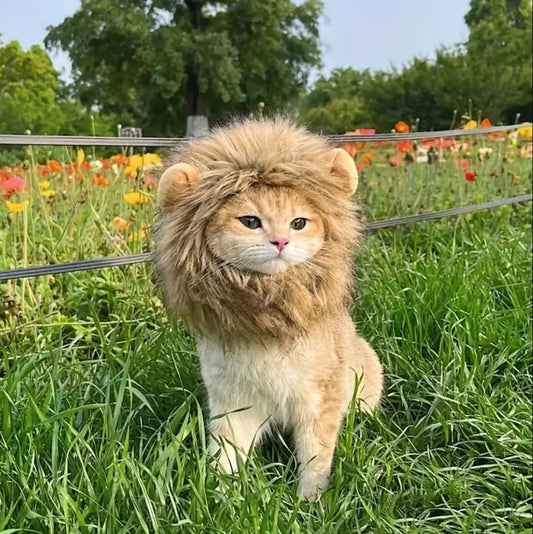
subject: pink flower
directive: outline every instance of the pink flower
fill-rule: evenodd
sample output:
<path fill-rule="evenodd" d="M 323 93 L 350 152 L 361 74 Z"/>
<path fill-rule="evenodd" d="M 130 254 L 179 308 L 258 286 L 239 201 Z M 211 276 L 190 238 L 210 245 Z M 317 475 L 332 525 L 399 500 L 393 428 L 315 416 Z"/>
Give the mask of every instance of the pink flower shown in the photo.
<path fill-rule="evenodd" d="M 476 177 L 476 174 L 474 170 L 468 169 L 470 170 L 465 170 L 464 174 L 465 178 L 465 180 L 471 182 L 475 181 Z"/>
<path fill-rule="evenodd" d="M 396 167 L 402 164 L 403 158 L 399 157 L 394 157 L 390 158 L 390 164 L 392 167 Z"/>
<path fill-rule="evenodd" d="M 155 178 L 151 175 L 149 174 L 145 176 L 143 181 L 146 186 L 150 189 L 154 188 L 157 186 L 157 182 Z"/>
<path fill-rule="evenodd" d="M 10 198 L 14 193 L 25 191 L 28 189 L 28 184 L 24 179 L 19 176 L 12 175 L 6 180 L 0 180 L 0 188 L 3 192 L 3 196 L 6 198 Z"/>

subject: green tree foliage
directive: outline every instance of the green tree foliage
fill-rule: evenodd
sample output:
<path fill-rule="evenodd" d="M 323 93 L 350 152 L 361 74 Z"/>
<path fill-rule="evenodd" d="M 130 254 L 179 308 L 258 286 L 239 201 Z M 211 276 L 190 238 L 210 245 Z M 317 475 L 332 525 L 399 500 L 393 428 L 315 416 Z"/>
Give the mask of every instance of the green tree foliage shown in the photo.
<path fill-rule="evenodd" d="M 32 46 L 28 51 L 24 51 L 16 40 L 3 45 L 0 42 L 0 133 L 21 134 L 28 130 L 35 134 L 89 135 L 95 133 L 99 135 L 108 135 L 113 133 L 115 120 L 111 117 L 89 112 L 74 98 L 68 96 L 45 50 L 39 46 Z"/>
<path fill-rule="evenodd" d="M 170 135 L 183 133 L 187 115 L 207 114 L 214 121 L 233 113 L 251 112 L 262 101 L 271 109 L 286 106 L 295 100 L 305 86 L 309 69 L 320 62 L 318 19 L 323 6 L 320 0 L 291 1 L 285 0 L 82 0 L 80 9 L 57 26 L 50 28 L 45 44 L 51 48 L 58 47 L 68 52 L 73 65 L 74 91 L 85 105 L 97 105 L 102 111 L 116 113 L 122 122 L 141 126 L 148 135 Z"/>
<path fill-rule="evenodd" d="M 57 75 L 46 52 L 40 46 L 35 46 L 24 52 L 16 40 L 4 45 L 0 44 L 0 131 L 6 133 L 22 133 L 28 129 L 42 133 L 55 133 L 59 127 L 56 103 L 56 92 L 58 85 Z"/>
<path fill-rule="evenodd" d="M 369 119 L 362 95 L 362 89 L 371 79 L 370 71 L 358 71 L 352 68 L 337 68 L 332 71 L 329 77 L 321 77 L 315 83 L 312 91 L 302 100 L 301 115 L 304 122 L 312 129 L 330 134 L 344 133 L 349 125 L 365 126 Z"/>
<path fill-rule="evenodd" d="M 493 122 L 513 123 L 518 112 L 523 120 L 532 120 L 532 12 L 530 0 L 472 0 L 465 20 L 470 30 L 468 42 L 450 49 L 439 49 L 434 60 L 416 58 L 401 70 L 371 73 L 345 69 L 333 71 L 330 77 L 319 79 L 302 103 L 302 119 L 316 129 L 332 133 L 336 133 L 370 125 L 381 131 L 390 130 L 398 119 L 418 125 L 420 129 L 447 129 L 463 117 L 477 119 L 488 116 Z"/>

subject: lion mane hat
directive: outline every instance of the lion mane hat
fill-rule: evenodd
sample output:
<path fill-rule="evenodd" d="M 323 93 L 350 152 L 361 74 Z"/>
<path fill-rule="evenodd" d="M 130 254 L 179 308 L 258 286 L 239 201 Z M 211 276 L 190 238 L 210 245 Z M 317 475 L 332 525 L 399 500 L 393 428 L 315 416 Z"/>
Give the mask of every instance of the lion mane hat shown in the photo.
<path fill-rule="evenodd" d="M 284 337 L 295 338 L 311 330 L 326 314 L 330 316 L 345 309 L 350 300 L 353 276 L 351 247 L 356 244 L 359 233 L 351 198 L 357 186 L 357 173 L 353 159 L 341 148 L 332 148 L 324 138 L 314 135 L 284 119 L 237 121 L 226 127 L 217 129 L 208 137 L 194 140 L 184 146 L 176 148 L 167 161 L 159 184 L 158 195 L 159 215 L 154 234 L 156 278 L 162 290 L 164 302 L 171 312 L 182 319 L 194 332 L 236 342 L 276 340 L 282 331 Z M 294 189 L 311 204 L 324 222 L 325 230 L 324 245 L 316 255 L 304 263 L 291 265 L 284 273 L 270 275 L 247 271 L 225 264 L 209 249 L 205 230 L 228 198 L 258 187 Z"/>

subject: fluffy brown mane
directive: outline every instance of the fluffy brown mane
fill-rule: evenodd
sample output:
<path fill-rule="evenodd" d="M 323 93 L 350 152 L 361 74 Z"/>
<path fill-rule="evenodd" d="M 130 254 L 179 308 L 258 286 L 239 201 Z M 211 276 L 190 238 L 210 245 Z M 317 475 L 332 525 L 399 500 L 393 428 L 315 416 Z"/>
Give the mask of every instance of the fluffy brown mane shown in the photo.
<path fill-rule="evenodd" d="M 183 318 L 188 326 L 198 333 L 214 335 L 229 343 L 251 340 L 283 340 L 292 339 L 309 331 L 319 322 L 345 309 L 349 301 L 352 287 L 352 257 L 350 249 L 357 241 L 358 232 L 351 201 L 346 191 L 346 183 L 331 170 L 331 146 L 323 139 L 295 126 L 288 121 L 279 119 L 272 121 L 246 120 L 214 131 L 210 137 L 194 141 L 173 153 L 167 163 L 171 165 L 181 162 L 191 165 L 199 172 L 199 178 L 187 191 L 161 209 L 154 233 L 156 275 L 164 296 L 165 304 L 177 316 Z M 217 212 L 229 197 L 255 187 L 281 187 L 295 189 L 312 204 L 325 223 L 326 233 L 324 247 L 306 263 L 293 265 L 281 274 L 269 275 L 239 270 L 222 263 L 210 250 L 206 242 L 206 229 Z"/>

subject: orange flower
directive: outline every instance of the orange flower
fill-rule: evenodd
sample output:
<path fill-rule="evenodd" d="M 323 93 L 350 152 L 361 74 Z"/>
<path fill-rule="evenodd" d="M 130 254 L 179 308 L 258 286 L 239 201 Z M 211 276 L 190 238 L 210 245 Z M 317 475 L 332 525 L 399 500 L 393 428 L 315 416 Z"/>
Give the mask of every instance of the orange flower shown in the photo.
<path fill-rule="evenodd" d="M 128 229 L 130 225 L 130 223 L 126 220 L 118 216 L 113 219 L 111 224 L 112 224 L 113 229 L 114 229 L 118 231 L 124 231 Z"/>
<path fill-rule="evenodd" d="M 374 154 L 372 152 L 368 152 L 364 154 L 361 160 L 361 165 L 365 166 L 371 163 L 372 159 L 374 158 Z"/>
<path fill-rule="evenodd" d="M 92 164 L 90 161 L 85 161 L 83 164 L 83 168 L 86 170 L 91 170 L 93 165 Z"/>
<path fill-rule="evenodd" d="M 104 175 L 98 174 L 93 177 L 93 184 L 102 187 L 106 187 L 109 185 L 109 181 Z"/>
<path fill-rule="evenodd" d="M 100 160 L 100 164 L 101 162 L 103 168 L 106 169 L 110 169 L 112 166 L 112 162 L 108 159 L 103 158 L 101 159 Z"/>
<path fill-rule="evenodd" d="M 49 171 L 55 173 L 60 173 L 62 169 L 62 167 L 60 163 L 58 161 L 54 160 L 49 160 L 47 164 Z"/>
<path fill-rule="evenodd" d="M 398 121 L 395 125 L 395 129 L 397 133 L 402 133 L 400 134 L 407 133 L 410 131 L 410 128 L 408 124 L 403 121 Z"/>
<path fill-rule="evenodd" d="M 47 166 L 43 165 L 39 165 L 38 167 L 38 171 L 40 175 L 40 176 L 44 177 L 48 176 L 49 172 L 49 170 Z"/>
<path fill-rule="evenodd" d="M 118 154 L 113 156 L 112 155 L 111 160 L 112 162 L 118 165 L 123 165 L 127 163 L 128 158 L 123 154 Z"/>
<path fill-rule="evenodd" d="M 491 122 L 488 118 L 484 118 L 481 122 L 481 127 L 483 128 L 487 128 L 492 126 Z"/>
<path fill-rule="evenodd" d="M 411 151 L 413 146 L 412 142 L 408 140 L 404 140 L 397 144 L 397 151 L 400 153 L 405 153 Z"/>

